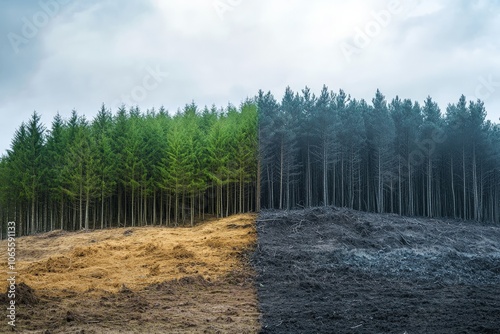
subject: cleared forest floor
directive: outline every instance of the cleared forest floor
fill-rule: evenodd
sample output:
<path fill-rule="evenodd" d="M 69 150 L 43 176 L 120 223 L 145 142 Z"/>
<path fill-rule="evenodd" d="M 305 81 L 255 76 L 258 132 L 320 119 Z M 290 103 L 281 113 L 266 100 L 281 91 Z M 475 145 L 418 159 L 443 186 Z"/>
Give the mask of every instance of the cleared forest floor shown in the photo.
<path fill-rule="evenodd" d="M 17 260 L 18 282 L 16 300 L 18 304 L 16 326 L 17 332 L 34 333 L 254 333 L 259 330 L 259 316 L 252 271 L 248 264 L 248 255 L 253 249 L 256 240 L 255 225 L 255 215 L 240 215 L 205 223 L 194 228 L 172 228 L 150 227 L 115 229 L 87 232 L 68 233 L 63 231 L 56 231 L 40 235 L 18 238 L 17 243 Z M 0 273 L 0 289 L 6 292 L 6 273 L 4 269 Z M 0 323 L 0 334 L 11 330 L 5 320 Z M 0 253 L 0 263 L 6 263 L 5 251 Z M 6 249 L 6 241 L 1 241 L 0 248 Z"/>
<path fill-rule="evenodd" d="M 263 320 L 263 333 L 452 333 L 500 333 L 500 227 L 461 221 L 403 217 L 390 214 L 373 214 L 344 209 L 316 208 L 307 210 L 284 212 L 263 212 L 257 221 L 258 243 L 253 259 L 257 272 L 256 283 Z"/>
<path fill-rule="evenodd" d="M 396 215 L 367 213 L 329 207 L 285 212 L 264 211 L 258 218 L 254 215 L 241 215 L 208 222 L 192 228 L 142 227 L 71 233 L 59 231 L 17 239 L 17 265 L 18 277 L 17 296 L 17 331 L 24 333 L 254 333 L 457 333 L 500 333 L 500 227 L 462 221 L 401 217 Z M 11 332 L 6 320 L 0 322 L 0 333 Z M 5 269 L 0 274 L 0 289 L 6 290 Z M 6 263 L 5 252 L 1 252 L 0 261 Z M 1 241 L 0 247 L 6 250 L 6 241 Z"/>

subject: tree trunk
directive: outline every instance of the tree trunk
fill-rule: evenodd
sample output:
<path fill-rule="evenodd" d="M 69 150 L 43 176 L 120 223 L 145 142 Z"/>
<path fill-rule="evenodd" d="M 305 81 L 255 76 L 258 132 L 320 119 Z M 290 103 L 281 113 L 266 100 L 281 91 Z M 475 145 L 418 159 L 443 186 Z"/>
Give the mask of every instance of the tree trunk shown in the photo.
<path fill-rule="evenodd" d="M 82 230 L 83 228 L 83 187 L 84 186 L 80 185 L 80 189 L 79 206 L 79 229 Z"/>
<path fill-rule="evenodd" d="M 63 230 L 64 228 L 64 200 L 62 196 L 61 195 L 60 210 L 60 216 L 61 214 L 60 221 L 60 229 Z"/>
<path fill-rule="evenodd" d="M 104 190 L 102 187 L 101 192 L 101 229 L 105 228 L 104 227 L 104 207 L 105 203 L 104 196 Z"/>
<path fill-rule="evenodd" d="M 132 227 L 135 227 L 135 213 L 134 209 L 135 199 L 135 188 L 132 184 L 131 202 L 131 223 Z"/>
<path fill-rule="evenodd" d="M 280 183 L 279 188 L 280 186 L 279 203 L 279 209 L 281 210 L 283 207 L 283 184 L 284 164 L 284 141 L 282 138 L 281 142 L 280 153 Z"/>
<path fill-rule="evenodd" d="M 466 175 L 465 156 L 465 149 L 463 146 L 462 157 L 462 161 L 463 181 L 463 213 L 462 217 L 463 219 L 467 219 L 467 208 L 466 189 Z"/>
<path fill-rule="evenodd" d="M 87 190 L 86 193 L 86 197 L 85 214 L 85 230 L 89 230 L 89 209 L 90 197 L 89 190 Z"/>
<path fill-rule="evenodd" d="M 328 170 L 328 160 L 327 143 L 325 138 L 323 145 L 323 205 L 326 206 L 328 205 L 328 174 L 327 176 Z"/>
<path fill-rule="evenodd" d="M 35 202 L 34 189 L 33 191 L 33 195 L 31 203 L 31 217 L 30 230 L 31 234 L 35 234 Z"/>
<path fill-rule="evenodd" d="M 261 203 L 261 160 L 259 157 L 257 163 L 257 169 L 256 190 L 256 194 L 255 202 L 256 200 L 255 207 L 255 211 L 260 213 Z"/>

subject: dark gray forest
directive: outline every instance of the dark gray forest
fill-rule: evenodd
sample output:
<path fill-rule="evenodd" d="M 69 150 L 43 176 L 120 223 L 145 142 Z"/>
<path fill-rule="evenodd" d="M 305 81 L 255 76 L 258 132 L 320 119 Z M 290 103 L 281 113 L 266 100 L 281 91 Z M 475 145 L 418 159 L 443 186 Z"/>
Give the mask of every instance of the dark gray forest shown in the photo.
<path fill-rule="evenodd" d="M 487 120 L 483 101 L 468 101 L 464 95 L 455 103 L 449 104 L 443 113 L 430 96 L 422 103 L 396 97 L 389 101 L 378 89 L 371 103 L 353 98 L 342 90 L 336 93 L 324 87 L 317 96 L 307 87 L 300 92 L 294 92 L 288 87 L 280 102 L 270 93 L 259 92 L 257 99 L 259 114 L 260 167 L 263 208 L 286 209 L 331 205 L 381 213 L 396 213 L 402 215 L 434 217 L 448 217 L 500 223 L 500 126 Z"/>

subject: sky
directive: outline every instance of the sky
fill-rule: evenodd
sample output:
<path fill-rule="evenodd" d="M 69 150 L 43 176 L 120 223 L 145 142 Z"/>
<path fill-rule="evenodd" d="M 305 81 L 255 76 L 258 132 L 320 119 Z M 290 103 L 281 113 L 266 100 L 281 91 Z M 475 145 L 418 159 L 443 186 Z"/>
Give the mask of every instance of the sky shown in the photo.
<path fill-rule="evenodd" d="M 298 92 L 307 86 L 318 95 L 323 85 L 334 91 L 342 89 L 353 97 L 370 101 L 379 88 L 389 101 L 397 96 L 423 102 L 430 95 L 445 113 L 448 103 L 456 103 L 463 93 L 469 100 L 481 99 L 485 104 L 489 119 L 498 124 L 500 115 L 500 0 L 321 0 L 36 0 L 0 0 L 0 156 L 8 149 L 16 129 L 36 111 L 48 130 L 57 112 L 67 119 L 74 110 L 92 120 L 103 103 L 114 111 L 122 104 L 139 107 L 144 110 L 163 106 L 172 113 L 193 101 L 200 107 L 238 105 L 248 97 L 254 97 L 260 89 L 271 92 L 280 101 L 287 85 Z"/>

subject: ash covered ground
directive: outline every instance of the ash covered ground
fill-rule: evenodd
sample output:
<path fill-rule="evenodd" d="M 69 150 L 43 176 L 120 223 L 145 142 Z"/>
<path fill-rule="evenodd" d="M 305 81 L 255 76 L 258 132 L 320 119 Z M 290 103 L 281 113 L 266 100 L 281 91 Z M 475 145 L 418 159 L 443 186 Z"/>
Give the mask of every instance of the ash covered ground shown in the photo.
<path fill-rule="evenodd" d="M 257 220 L 258 244 L 253 259 L 257 274 L 256 283 L 262 315 L 262 333 L 500 333 L 500 227 L 491 225 L 443 219 L 409 218 L 391 214 L 376 214 L 327 207 L 293 211 L 264 211 Z"/>

